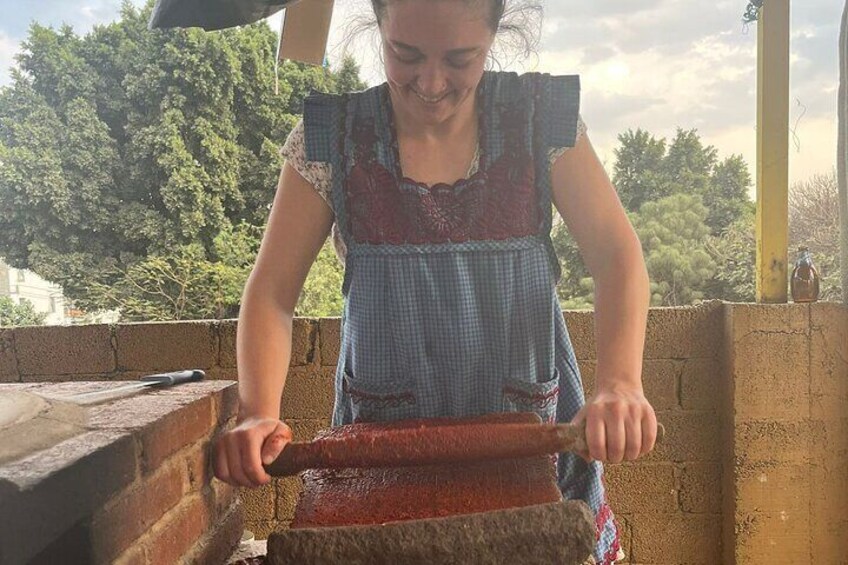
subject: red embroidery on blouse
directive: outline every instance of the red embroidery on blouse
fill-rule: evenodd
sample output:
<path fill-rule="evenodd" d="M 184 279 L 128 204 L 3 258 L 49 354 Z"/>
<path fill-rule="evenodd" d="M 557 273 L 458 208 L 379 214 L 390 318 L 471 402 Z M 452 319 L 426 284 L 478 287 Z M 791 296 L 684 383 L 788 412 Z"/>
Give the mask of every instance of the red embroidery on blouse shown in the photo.
<path fill-rule="evenodd" d="M 503 155 L 488 168 L 452 185 L 440 183 L 430 187 L 404 178 L 400 187 L 395 176 L 377 161 L 373 151 L 377 141 L 373 121 L 367 120 L 355 126 L 353 132 L 355 163 L 345 181 L 346 204 L 350 232 L 357 243 L 380 244 L 394 244 L 457 243 L 472 240 L 502 240 L 535 235 L 539 230 L 541 218 L 535 182 L 535 165 L 531 155 L 524 150 L 515 150 L 515 137 Z"/>

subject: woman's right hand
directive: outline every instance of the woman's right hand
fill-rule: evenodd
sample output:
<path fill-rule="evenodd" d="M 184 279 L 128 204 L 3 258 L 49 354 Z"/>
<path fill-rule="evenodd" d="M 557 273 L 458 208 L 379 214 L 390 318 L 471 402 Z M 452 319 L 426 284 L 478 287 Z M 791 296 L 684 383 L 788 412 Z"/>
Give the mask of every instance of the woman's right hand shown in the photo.
<path fill-rule="evenodd" d="M 267 484 L 272 479 L 262 467 L 275 460 L 285 446 L 293 440 L 292 430 L 283 422 L 277 419 L 259 418 L 246 418 L 237 424 L 236 427 L 220 436 L 214 447 L 214 473 L 218 479 L 235 486 L 256 487 Z"/>

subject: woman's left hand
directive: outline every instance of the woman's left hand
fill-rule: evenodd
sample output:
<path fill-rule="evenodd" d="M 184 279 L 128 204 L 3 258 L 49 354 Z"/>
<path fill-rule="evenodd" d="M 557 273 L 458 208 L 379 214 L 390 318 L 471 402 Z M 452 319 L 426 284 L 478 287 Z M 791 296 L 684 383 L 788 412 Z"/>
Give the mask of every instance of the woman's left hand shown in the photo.
<path fill-rule="evenodd" d="M 645 397 L 641 387 L 617 387 L 598 390 L 571 422 L 577 424 L 585 420 L 586 426 L 586 438 L 589 452 L 579 454 L 588 460 L 597 460 L 602 462 L 619 463 L 625 460 L 632 461 L 654 449 L 657 435 L 657 420 L 653 408 Z"/>

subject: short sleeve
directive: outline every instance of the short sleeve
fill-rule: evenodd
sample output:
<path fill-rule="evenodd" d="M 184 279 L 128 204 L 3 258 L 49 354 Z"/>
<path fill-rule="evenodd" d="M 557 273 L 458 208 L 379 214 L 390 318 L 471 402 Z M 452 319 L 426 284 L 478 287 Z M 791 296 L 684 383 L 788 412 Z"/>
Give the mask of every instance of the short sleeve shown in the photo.
<path fill-rule="evenodd" d="M 330 163 L 311 161 L 307 161 L 303 121 L 300 121 L 289 135 L 280 152 L 281 156 L 311 185 L 312 185 L 324 201 L 333 209 L 331 194 L 332 178 L 332 171 Z"/>
<path fill-rule="evenodd" d="M 557 160 L 568 151 L 572 147 L 552 147 L 549 151 L 548 155 L 549 159 L 549 170 Z M 575 139 L 575 144 L 587 133 L 587 127 L 581 116 L 578 116 Z"/>
<path fill-rule="evenodd" d="M 543 102 L 541 108 L 545 136 L 549 150 L 556 148 L 571 147 L 575 145 L 579 135 L 580 109 L 580 79 L 578 75 L 568 75 L 564 76 L 549 76 L 541 86 L 543 90 L 541 94 Z"/>

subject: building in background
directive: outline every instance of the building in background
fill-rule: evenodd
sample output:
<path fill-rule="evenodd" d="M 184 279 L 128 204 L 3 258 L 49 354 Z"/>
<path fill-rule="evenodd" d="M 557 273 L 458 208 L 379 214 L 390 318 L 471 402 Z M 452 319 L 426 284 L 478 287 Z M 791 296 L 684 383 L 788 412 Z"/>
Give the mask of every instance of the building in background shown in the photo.
<path fill-rule="evenodd" d="M 24 300 L 28 300 L 32 304 L 36 311 L 46 314 L 45 324 L 51 325 L 68 324 L 71 320 L 66 309 L 66 303 L 62 288 L 41 278 L 33 272 L 10 267 L 0 259 L 0 296 L 8 296 L 16 303 L 20 303 Z"/>

